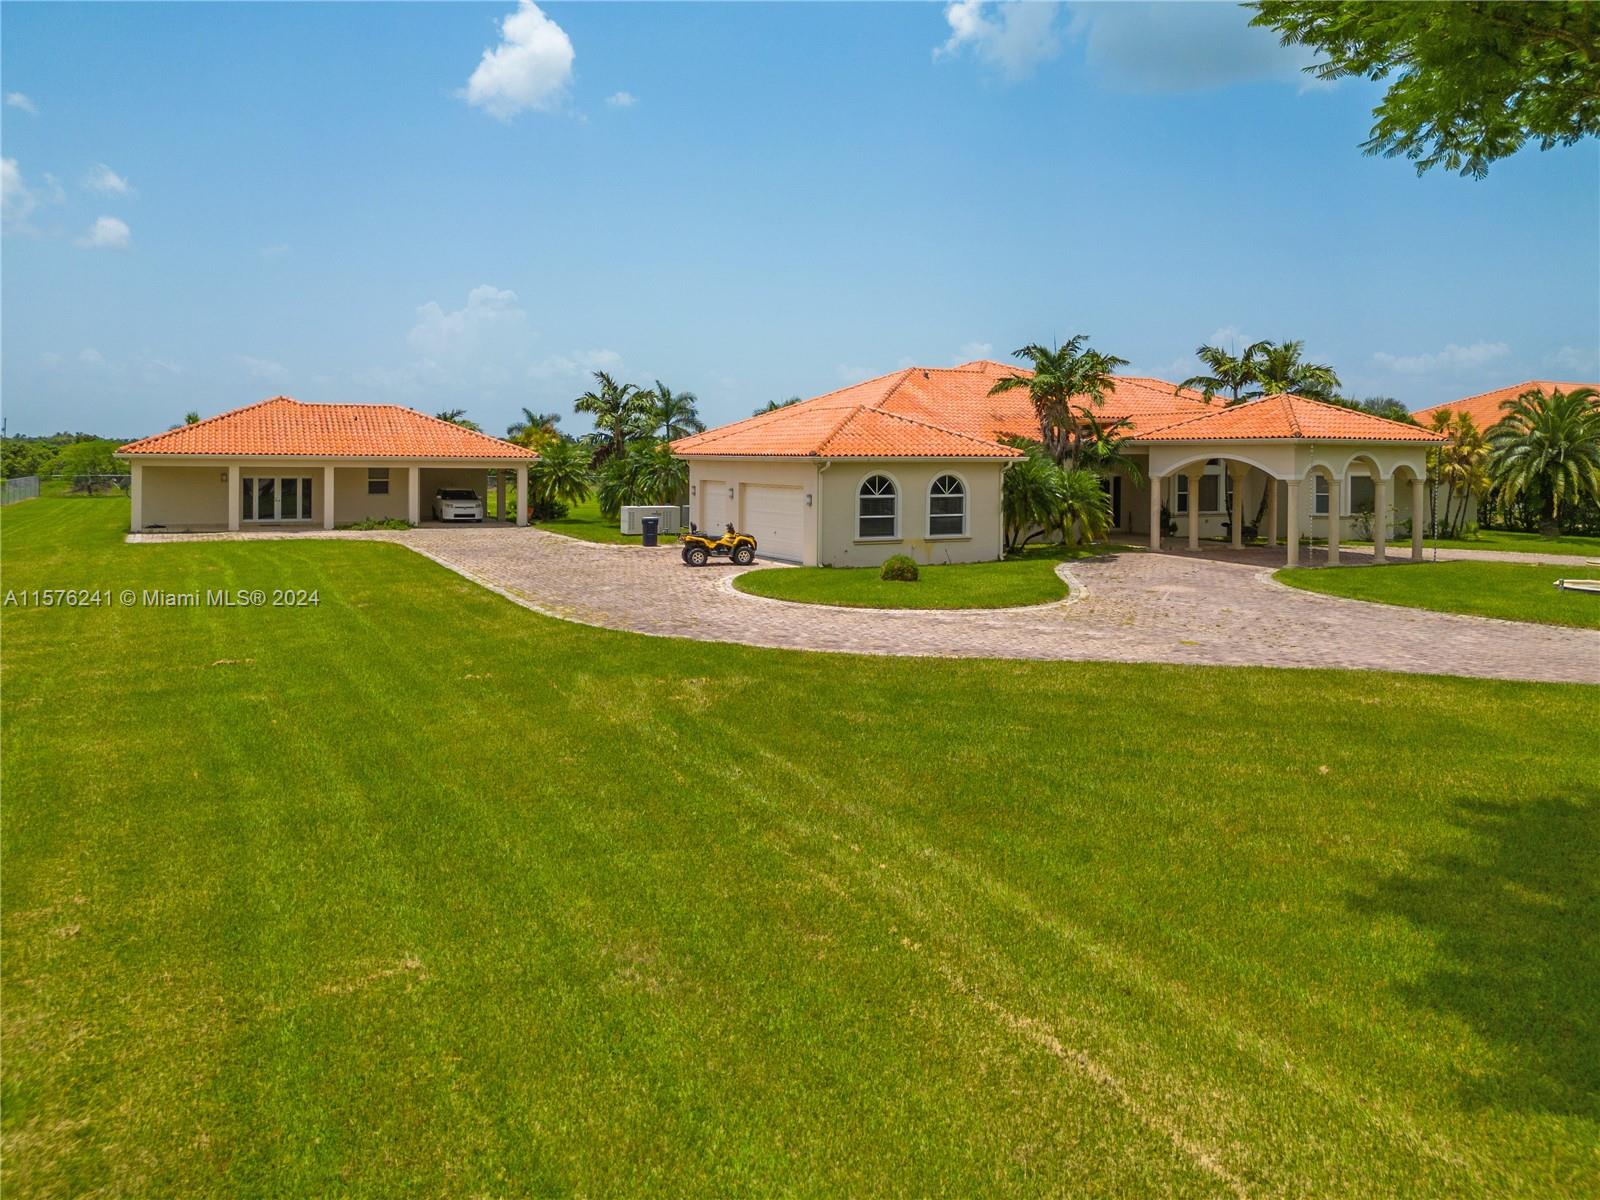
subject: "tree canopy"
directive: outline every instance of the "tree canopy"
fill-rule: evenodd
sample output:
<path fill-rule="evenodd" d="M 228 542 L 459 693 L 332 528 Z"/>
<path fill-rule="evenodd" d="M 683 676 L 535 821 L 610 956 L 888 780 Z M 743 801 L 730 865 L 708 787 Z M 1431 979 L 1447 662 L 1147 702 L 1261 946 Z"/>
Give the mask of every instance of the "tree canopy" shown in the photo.
<path fill-rule="evenodd" d="M 1367 153 L 1411 159 L 1420 175 L 1436 166 L 1477 178 L 1485 177 L 1492 162 L 1511 154 L 1533 139 L 1545 150 L 1600 133 L 1600 4 L 1579 0 L 1524 3 L 1501 0 L 1420 0 L 1413 2 L 1350 0 L 1257 0 L 1251 24 L 1278 30 L 1284 44 L 1296 43 L 1316 49 L 1326 60 L 1307 70 L 1326 81 L 1355 75 L 1374 80 L 1393 79 L 1374 113 L 1376 121 L 1363 147 Z"/>

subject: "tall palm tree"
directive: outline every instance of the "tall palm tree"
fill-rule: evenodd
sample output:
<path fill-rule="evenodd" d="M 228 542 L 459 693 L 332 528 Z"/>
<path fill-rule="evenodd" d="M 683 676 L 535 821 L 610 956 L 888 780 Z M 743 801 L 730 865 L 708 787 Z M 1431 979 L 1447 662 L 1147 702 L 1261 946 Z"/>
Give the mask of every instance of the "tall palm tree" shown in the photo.
<path fill-rule="evenodd" d="M 199 412 L 194 409 L 185 414 L 184 420 L 186 425 L 198 424 L 201 419 Z"/>
<path fill-rule="evenodd" d="M 1128 364 L 1126 359 L 1101 353 L 1087 346 L 1088 335 L 1079 333 L 1055 349 L 1032 343 L 1015 352 L 1015 357 L 1028 360 L 1034 370 L 1031 377 L 1014 375 L 998 379 L 987 394 L 992 395 L 1026 388 L 1040 425 L 1041 440 L 1058 465 L 1069 460 L 1075 468 L 1080 458 L 1080 431 L 1082 418 L 1103 405 L 1105 394 L 1115 389 L 1114 370 Z"/>
<path fill-rule="evenodd" d="M 1437 480 L 1446 486 L 1444 518 L 1441 536 L 1448 537 L 1458 536 L 1472 501 L 1484 497 L 1492 482 L 1488 472 L 1489 452 L 1482 434 L 1469 414 L 1463 412 L 1447 418 L 1443 428 L 1448 440 L 1436 449 L 1431 463 Z"/>
<path fill-rule="evenodd" d="M 705 427 L 697 412 L 698 397 L 691 392 L 674 393 L 657 379 L 649 406 L 650 434 L 669 442 L 693 433 L 702 432 Z"/>
<path fill-rule="evenodd" d="M 595 371 L 593 375 L 598 388 L 586 392 L 574 401 L 574 411 L 593 415 L 597 430 L 608 438 L 595 452 L 596 466 L 607 458 L 625 453 L 629 436 L 637 431 L 639 416 L 647 403 L 644 393 L 635 385 L 628 383 L 619 384 L 605 371 Z"/>
<path fill-rule="evenodd" d="M 1584 498 L 1600 500 L 1600 390 L 1582 386 L 1564 394 L 1558 387 L 1547 396 L 1541 389 L 1531 389 L 1501 406 L 1505 414 L 1489 433 L 1488 443 L 1493 455 L 1491 476 L 1507 501 L 1525 496 L 1538 502 L 1541 533 L 1549 537 L 1558 534 L 1561 509 Z"/>
<path fill-rule="evenodd" d="M 1196 355 L 1210 373 L 1192 376 L 1178 384 L 1174 391 L 1190 390 L 1201 392 L 1209 403 L 1220 391 L 1229 393 L 1229 405 L 1241 403 L 1243 389 L 1256 381 L 1256 358 L 1272 343 L 1260 340 L 1246 347 L 1242 355 L 1235 355 L 1230 351 L 1206 343 L 1197 348 Z"/>
<path fill-rule="evenodd" d="M 1269 395 L 1293 394 L 1315 399 L 1331 399 L 1342 385 L 1338 376 L 1330 366 L 1303 362 L 1303 339 L 1278 343 L 1262 343 L 1254 364 L 1254 383 L 1257 389 L 1246 394 L 1245 398 L 1256 398 Z"/>
<path fill-rule="evenodd" d="M 781 400 L 772 400 L 754 410 L 753 415 L 758 416 L 803 402 L 801 397 L 797 395 Z"/>
<path fill-rule="evenodd" d="M 1142 483 L 1144 475 L 1143 465 L 1145 460 L 1131 456 L 1126 449 L 1131 421 L 1126 417 L 1104 424 L 1099 418 L 1091 414 L 1085 419 L 1080 436 L 1082 447 L 1081 459 L 1083 466 L 1105 477 L 1118 470 L 1134 485 Z"/>
<path fill-rule="evenodd" d="M 526 439 L 549 440 L 558 436 L 557 427 L 562 419 L 561 414 L 553 412 L 537 412 L 525 406 L 521 409 L 523 415 L 521 419 L 510 424 L 507 428 L 507 438 L 514 441 L 522 441 Z"/>
<path fill-rule="evenodd" d="M 481 431 L 481 427 L 475 422 L 465 417 L 466 409 L 456 408 L 439 412 L 435 414 L 436 419 L 444 421 L 475 431 Z"/>

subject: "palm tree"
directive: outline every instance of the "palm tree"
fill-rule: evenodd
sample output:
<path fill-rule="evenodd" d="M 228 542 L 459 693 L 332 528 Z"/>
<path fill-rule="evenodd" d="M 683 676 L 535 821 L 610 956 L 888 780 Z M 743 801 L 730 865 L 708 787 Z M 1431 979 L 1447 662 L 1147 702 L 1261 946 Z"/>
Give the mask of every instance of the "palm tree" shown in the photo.
<path fill-rule="evenodd" d="M 1258 389 L 1247 394 L 1244 398 L 1256 398 L 1269 395 L 1290 394 L 1325 400 L 1335 396 L 1341 384 L 1336 372 L 1329 366 L 1304 362 L 1301 357 L 1304 344 L 1301 339 L 1279 343 L 1257 343 L 1261 348 L 1254 364 L 1254 380 Z"/>
<path fill-rule="evenodd" d="M 1129 438 L 1124 431 L 1130 429 L 1131 421 L 1125 417 L 1106 424 L 1091 414 L 1085 419 L 1080 437 L 1082 445 L 1082 464 L 1105 478 L 1118 470 L 1135 486 L 1143 481 L 1145 460 L 1133 457 L 1125 451 Z"/>
<path fill-rule="evenodd" d="M 616 517 L 623 505 L 654 505 L 675 503 L 688 487 L 688 462 L 673 454 L 668 443 L 637 441 L 620 454 L 609 457 L 600 475 L 597 497 L 602 512 L 609 517 Z"/>
<path fill-rule="evenodd" d="M 754 410 L 753 415 L 758 416 L 784 408 L 802 402 L 802 397 L 797 395 L 781 400 L 773 400 Z"/>
<path fill-rule="evenodd" d="M 591 488 L 590 452 L 578 442 L 558 439 L 546 445 L 535 462 L 530 464 L 528 472 L 530 499 L 533 506 L 553 510 L 556 505 L 576 505 L 586 498 Z"/>
<path fill-rule="evenodd" d="M 692 392 L 674 393 L 657 379 L 652 395 L 649 413 L 651 434 L 669 442 L 693 433 L 702 432 L 705 427 L 697 412 L 698 397 Z"/>
<path fill-rule="evenodd" d="M 475 422 L 465 416 L 466 409 L 455 408 L 434 414 L 437 419 L 475 431 L 481 431 L 481 427 Z"/>
<path fill-rule="evenodd" d="M 199 412 L 191 409 L 185 416 L 184 421 L 186 425 L 192 425 L 198 423 L 201 419 Z"/>
<path fill-rule="evenodd" d="M 1442 537 L 1458 537 L 1472 501 L 1485 495 L 1492 481 L 1487 471 L 1489 452 L 1483 437 L 1470 416 L 1464 412 L 1456 414 L 1446 427 L 1447 440 L 1436 452 L 1436 478 L 1447 486 Z M 1455 508 L 1455 498 L 1459 495 L 1459 508 Z"/>
<path fill-rule="evenodd" d="M 1008 551 L 1014 552 L 1030 541 L 1057 527 L 1061 508 L 1060 470 L 1039 443 L 1024 439 L 1005 439 L 1008 444 L 1024 451 L 1024 457 L 1014 462 L 1004 473 L 1002 487 L 1002 507 Z"/>
<path fill-rule="evenodd" d="M 1061 508 L 1060 527 L 1064 542 L 1076 545 L 1080 533 L 1090 541 L 1099 540 L 1105 536 L 1110 526 L 1112 514 L 1110 495 L 1102 485 L 1100 476 L 1093 471 L 1079 468 L 1067 468 L 1060 471 Z"/>
<path fill-rule="evenodd" d="M 1493 453 L 1492 477 L 1503 496 L 1512 501 L 1525 496 L 1538 502 L 1542 535 L 1556 536 L 1562 507 L 1586 499 L 1600 499 L 1600 390 L 1582 386 L 1564 394 L 1558 387 L 1548 396 L 1540 389 L 1531 389 L 1501 406 L 1505 414 L 1490 431 L 1488 444 Z"/>
<path fill-rule="evenodd" d="M 640 413 L 646 404 L 645 393 L 632 384 L 616 382 L 607 372 L 597 371 L 592 374 L 599 387 L 585 393 L 574 401 L 574 409 L 580 413 L 593 414 L 597 430 L 609 439 L 596 450 L 594 458 L 596 465 L 613 456 L 619 456 L 625 452 L 629 436 L 636 433 Z"/>
<path fill-rule="evenodd" d="M 1192 376 L 1177 385 L 1175 392 L 1186 390 L 1200 391 L 1208 403 L 1220 392 L 1229 392 L 1229 405 L 1240 403 L 1243 389 L 1256 381 L 1256 358 L 1271 342 L 1259 341 L 1246 347 L 1242 355 L 1236 355 L 1219 347 L 1204 344 L 1197 348 L 1196 355 L 1211 373 Z"/>
<path fill-rule="evenodd" d="M 1058 465 L 1069 460 L 1076 468 L 1080 453 L 1079 437 L 1081 418 L 1103 405 L 1105 393 L 1115 390 L 1114 370 L 1128 364 L 1126 359 L 1104 354 L 1087 346 L 1088 335 L 1080 333 L 1054 349 L 1032 343 L 1015 352 L 1015 357 L 1031 361 L 1033 376 L 1014 375 L 998 379 L 988 392 L 990 396 L 1017 389 L 1027 389 L 1040 424 L 1041 440 Z"/>
<path fill-rule="evenodd" d="M 521 419 L 510 424 L 507 428 L 507 439 L 514 441 L 549 440 L 558 436 L 559 432 L 556 427 L 562 419 L 560 414 L 552 412 L 537 412 L 525 406 L 521 410 L 523 415 Z"/>

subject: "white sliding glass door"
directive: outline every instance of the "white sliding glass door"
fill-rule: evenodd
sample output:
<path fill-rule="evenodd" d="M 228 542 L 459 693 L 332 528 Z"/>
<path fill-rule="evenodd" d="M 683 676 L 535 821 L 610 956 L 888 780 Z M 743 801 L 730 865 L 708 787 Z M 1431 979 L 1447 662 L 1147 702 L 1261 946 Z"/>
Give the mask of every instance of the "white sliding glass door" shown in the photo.
<path fill-rule="evenodd" d="M 268 477 L 244 476 L 242 480 L 241 517 L 243 521 L 264 522 L 308 521 L 312 520 L 312 477 L 289 476 L 285 477 Z"/>

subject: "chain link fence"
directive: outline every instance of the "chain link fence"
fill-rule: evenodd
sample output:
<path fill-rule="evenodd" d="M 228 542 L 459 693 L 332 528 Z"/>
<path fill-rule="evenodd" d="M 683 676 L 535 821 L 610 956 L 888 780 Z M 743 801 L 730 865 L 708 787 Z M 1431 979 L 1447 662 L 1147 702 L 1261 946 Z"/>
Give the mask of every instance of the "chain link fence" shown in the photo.
<path fill-rule="evenodd" d="M 8 505 L 23 500 L 37 498 L 40 494 L 40 478 L 35 475 L 0 480 L 0 506 Z"/>

